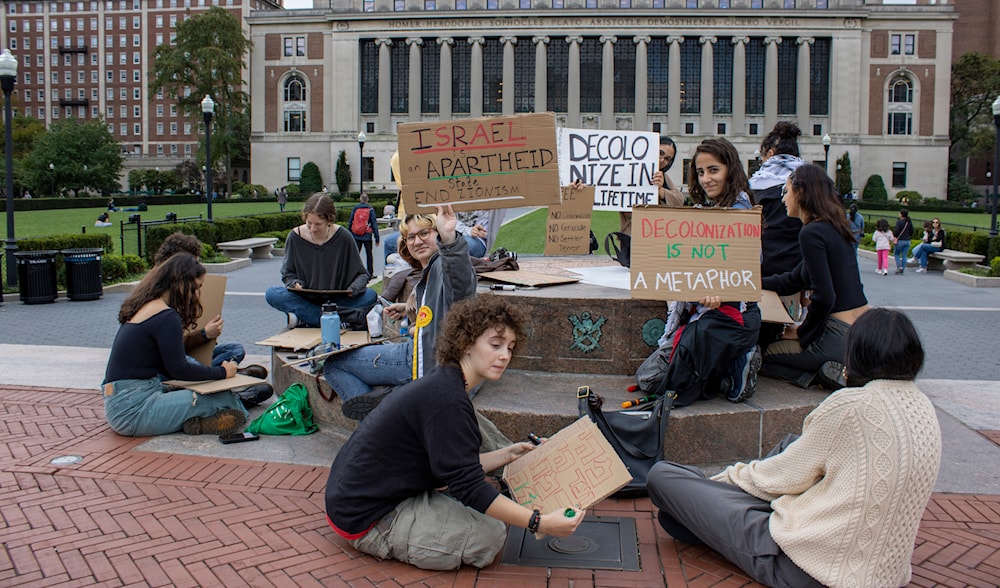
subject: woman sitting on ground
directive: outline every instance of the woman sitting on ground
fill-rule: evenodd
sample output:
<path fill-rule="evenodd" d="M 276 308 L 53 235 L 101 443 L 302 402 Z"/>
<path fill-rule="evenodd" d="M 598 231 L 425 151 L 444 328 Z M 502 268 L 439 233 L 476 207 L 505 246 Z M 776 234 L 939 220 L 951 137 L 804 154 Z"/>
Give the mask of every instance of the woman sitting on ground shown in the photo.
<path fill-rule="evenodd" d="M 547 535 L 567 536 L 573 533 L 584 517 L 582 510 L 571 517 L 564 516 L 564 507 L 545 514 L 524 507 L 503 496 L 485 480 L 485 472 L 497 469 L 533 449 L 531 442 L 516 443 L 490 453 L 480 453 L 481 434 L 469 392 L 486 380 L 498 381 L 511 359 L 514 347 L 525 339 L 524 315 L 503 298 L 484 296 L 454 303 L 439 334 L 436 349 L 438 366 L 420 379 L 399 388 L 372 411 L 337 454 L 330 471 L 325 493 L 327 520 L 335 532 L 360 551 L 382 559 L 395 559 L 424 569 L 451 570 L 464 564 L 482 568 L 491 564 L 505 544 L 505 522 Z"/>
<path fill-rule="evenodd" d="M 764 459 L 733 465 L 709 479 L 697 468 L 666 462 L 655 464 L 648 476 L 647 488 L 662 528 L 679 541 L 710 546 L 756 581 L 771 587 L 844 586 L 904 586 L 910 581 L 912 553 L 919 523 L 938 476 L 941 453 L 941 435 L 934 407 L 914 381 L 924 362 L 924 349 L 910 320 L 900 311 L 878 308 L 861 315 L 848 332 L 846 367 L 848 387 L 833 393 L 805 418 L 801 436 L 789 435 Z"/>
<path fill-rule="evenodd" d="M 854 250 L 854 237 L 833 182 L 822 168 L 812 163 L 797 168 L 786 181 L 783 199 L 789 215 L 800 219 L 804 223 L 798 239 L 803 260 L 791 272 L 762 278 L 762 287 L 782 295 L 794 294 L 804 290 L 811 290 L 807 315 L 800 325 L 787 327 L 780 341 L 771 344 L 764 354 L 761 374 L 792 382 L 806 389 L 815 383 L 831 390 L 843 385 L 841 371 L 848 328 L 868 309 Z"/>
<path fill-rule="evenodd" d="M 192 329 L 202 311 L 199 296 L 206 269 L 191 255 L 180 252 L 151 270 L 122 304 L 118 318 L 121 325 L 113 343 L 103 384 L 106 418 L 113 431 L 125 436 L 148 436 L 174 433 L 182 430 L 189 434 L 228 434 L 240 431 L 247 420 L 248 413 L 238 397 L 229 391 L 201 394 L 185 389 L 167 390 L 163 384 L 160 373 L 171 379 L 191 381 L 219 380 L 236 376 L 238 364 L 228 360 L 220 366 L 207 367 L 187 360 L 183 339 L 185 329 Z"/>

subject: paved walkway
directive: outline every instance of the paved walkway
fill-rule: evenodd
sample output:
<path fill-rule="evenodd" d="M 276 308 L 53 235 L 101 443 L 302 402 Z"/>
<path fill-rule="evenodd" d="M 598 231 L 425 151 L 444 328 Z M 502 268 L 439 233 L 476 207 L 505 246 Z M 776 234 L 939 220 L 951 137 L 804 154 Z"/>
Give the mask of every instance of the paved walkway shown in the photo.
<path fill-rule="evenodd" d="M 122 438 L 109 430 L 104 420 L 102 400 L 96 390 L 117 325 L 115 317 L 124 294 L 108 293 L 100 301 L 31 306 L 9 301 L 0 308 L 0 536 L 0 587 L 72 585 L 281 586 L 736 586 L 755 585 L 711 551 L 675 543 L 657 528 L 648 500 L 605 500 L 591 513 L 636 518 L 642 572 L 617 572 L 495 565 L 484 571 L 428 572 L 393 562 L 380 562 L 352 550 L 326 526 L 323 513 L 323 488 L 331 459 L 319 434 L 291 443 L 286 438 L 205 449 L 204 439 L 179 435 L 150 439 Z M 1000 586 L 1000 375 L 995 332 L 1000 310 L 1000 292 L 970 289 L 944 280 L 939 273 L 880 277 L 863 262 L 866 291 L 873 304 L 903 308 L 916 322 L 930 354 L 920 382 L 938 409 L 945 440 L 945 457 L 935 494 L 924 515 L 914 555 L 914 586 Z M 223 340 L 243 340 L 253 361 L 269 362 L 267 350 L 251 344 L 283 328 L 284 320 L 263 302 L 263 287 L 276 282 L 280 260 L 267 260 L 229 275 Z M 53 458 L 79 455 L 78 464 L 52 464 Z"/>

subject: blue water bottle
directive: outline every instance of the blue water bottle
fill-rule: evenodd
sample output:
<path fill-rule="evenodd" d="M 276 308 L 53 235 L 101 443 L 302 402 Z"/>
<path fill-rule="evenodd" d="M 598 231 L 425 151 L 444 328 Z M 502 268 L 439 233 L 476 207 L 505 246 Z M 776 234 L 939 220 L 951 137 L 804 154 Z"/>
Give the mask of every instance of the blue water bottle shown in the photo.
<path fill-rule="evenodd" d="M 337 304 L 331 303 L 322 304 L 321 329 L 322 344 L 331 345 L 335 348 L 340 348 L 341 322 L 338 312 Z"/>

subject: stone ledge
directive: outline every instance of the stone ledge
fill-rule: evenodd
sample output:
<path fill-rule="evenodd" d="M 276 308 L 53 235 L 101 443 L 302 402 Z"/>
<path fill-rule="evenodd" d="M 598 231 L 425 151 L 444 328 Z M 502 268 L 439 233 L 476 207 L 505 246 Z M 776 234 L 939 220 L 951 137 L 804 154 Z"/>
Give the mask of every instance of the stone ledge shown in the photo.
<path fill-rule="evenodd" d="M 252 262 L 250 258 L 235 258 L 228 262 L 216 263 L 204 263 L 207 273 L 218 274 L 227 273 L 250 266 Z"/>
<path fill-rule="evenodd" d="M 1000 288 L 1000 277 L 990 277 L 967 274 L 954 270 L 944 270 L 944 278 L 964 285 L 976 288 Z"/>

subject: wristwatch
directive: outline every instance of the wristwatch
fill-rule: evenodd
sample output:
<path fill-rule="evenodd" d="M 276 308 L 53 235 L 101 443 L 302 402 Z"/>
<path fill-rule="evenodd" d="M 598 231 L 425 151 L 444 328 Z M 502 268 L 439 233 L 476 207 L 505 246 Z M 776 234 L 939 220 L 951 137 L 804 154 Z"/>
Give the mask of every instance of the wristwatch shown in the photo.
<path fill-rule="evenodd" d="M 541 513 L 537 509 L 533 511 L 527 527 L 528 531 L 532 533 L 538 533 L 540 522 Z"/>

